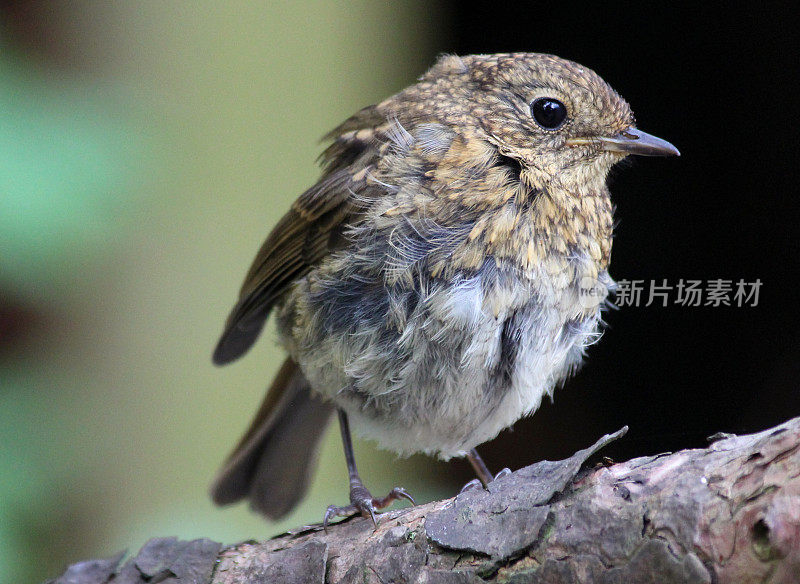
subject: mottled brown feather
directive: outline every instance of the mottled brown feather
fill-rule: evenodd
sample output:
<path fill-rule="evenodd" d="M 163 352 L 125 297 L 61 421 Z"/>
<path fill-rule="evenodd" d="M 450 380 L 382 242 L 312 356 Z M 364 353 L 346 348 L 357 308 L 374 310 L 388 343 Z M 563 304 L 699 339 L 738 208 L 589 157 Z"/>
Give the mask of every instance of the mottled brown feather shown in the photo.
<path fill-rule="evenodd" d="M 273 230 L 259 250 L 243 283 L 239 299 L 230 314 L 213 356 L 214 364 L 223 364 L 235 360 L 247 351 L 257 338 L 273 305 L 291 283 L 302 277 L 336 245 L 343 226 L 353 223 L 362 206 L 358 199 L 364 192 L 367 183 L 365 173 L 354 179 L 354 165 L 326 173 L 319 183 L 302 194 Z M 355 166 L 356 170 L 364 169 L 370 154 L 364 145 L 359 156 L 366 161 Z"/>

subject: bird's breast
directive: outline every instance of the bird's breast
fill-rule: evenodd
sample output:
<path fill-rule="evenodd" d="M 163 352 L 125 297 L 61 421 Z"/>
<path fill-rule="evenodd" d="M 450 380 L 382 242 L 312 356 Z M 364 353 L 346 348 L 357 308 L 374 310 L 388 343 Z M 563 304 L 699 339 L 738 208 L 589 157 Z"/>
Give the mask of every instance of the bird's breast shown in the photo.
<path fill-rule="evenodd" d="M 428 451 L 452 456 L 490 438 L 522 416 L 536 409 L 542 399 L 580 360 L 584 348 L 596 335 L 600 310 L 611 283 L 605 270 L 610 250 L 610 208 L 601 197 L 563 204 L 542 195 L 524 204 L 509 202 L 499 212 L 423 213 L 387 217 L 377 213 L 349 234 L 352 245 L 333 254 L 296 284 L 278 308 L 278 323 L 284 343 L 314 388 L 347 410 L 366 434 L 398 452 Z"/>

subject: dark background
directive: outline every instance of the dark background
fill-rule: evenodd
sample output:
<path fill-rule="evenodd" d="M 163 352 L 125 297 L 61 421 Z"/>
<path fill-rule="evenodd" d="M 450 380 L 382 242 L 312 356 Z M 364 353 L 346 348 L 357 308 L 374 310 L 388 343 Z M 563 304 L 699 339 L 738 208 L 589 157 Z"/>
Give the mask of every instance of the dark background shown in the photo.
<path fill-rule="evenodd" d="M 800 119 L 796 89 L 798 45 L 791 11 L 676 10 L 672 4 L 639 3 L 608 8 L 603 2 L 574 9 L 563 3 L 545 3 L 523 15 L 487 3 L 483 9 L 460 7 L 454 11 L 455 53 L 490 53 L 510 50 L 550 52 L 593 68 L 632 104 L 640 128 L 675 143 L 683 155 L 677 159 L 636 159 L 613 172 L 610 183 L 617 221 L 610 273 L 616 279 L 666 280 L 673 287 L 680 279 L 762 281 L 757 307 L 697 307 L 675 306 L 625 307 L 606 314 L 609 327 L 598 345 L 591 347 L 584 369 L 555 394 L 555 401 L 481 449 L 493 468 L 503 464 L 515 468 L 536 459 L 564 457 L 624 424 L 631 426 L 628 436 L 605 452 L 617 459 L 706 445 L 705 437 L 719 431 L 742 433 L 760 430 L 800 414 L 800 394 L 796 381 L 800 368 L 800 312 L 798 308 L 798 194 L 797 135 Z"/>

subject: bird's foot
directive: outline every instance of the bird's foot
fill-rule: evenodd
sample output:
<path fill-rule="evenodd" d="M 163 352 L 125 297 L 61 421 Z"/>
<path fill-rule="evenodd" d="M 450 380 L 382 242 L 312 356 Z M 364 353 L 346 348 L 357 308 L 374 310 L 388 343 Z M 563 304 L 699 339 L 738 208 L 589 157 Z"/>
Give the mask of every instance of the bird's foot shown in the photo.
<path fill-rule="evenodd" d="M 475 478 L 470 481 L 463 486 L 459 492 L 459 494 L 472 489 L 480 487 L 485 487 L 479 479 Z M 511 474 L 512 471 L 508 468 L 503 468 L 493 477 L 492 482 L 504 476 Z"/>
<path fill-rule="evenodd" d="M 376 529 L 378 525 L 376 515 L 376 511 L 383 509 L 396 500 L 406 499 L 415 505 L 415 501 L 406 490 L 400 487 L 393 488 L 385 497 L 379 498 L 373 497 L 367 488 L 360 484 L 350 487 L 350 504 L 342 507 L 332 505 L 327 508 L 323 521 L 323 527 L 326 532 L 329 521 L 336 517 L 349 517 L 358 514 L 371 519 Z"/>
<path fill-rule="evenodd" d="M 511 469 L 507 467 L 502 469 L 495 475 L 493 480 L 497 480 L 512 473 Z"/>

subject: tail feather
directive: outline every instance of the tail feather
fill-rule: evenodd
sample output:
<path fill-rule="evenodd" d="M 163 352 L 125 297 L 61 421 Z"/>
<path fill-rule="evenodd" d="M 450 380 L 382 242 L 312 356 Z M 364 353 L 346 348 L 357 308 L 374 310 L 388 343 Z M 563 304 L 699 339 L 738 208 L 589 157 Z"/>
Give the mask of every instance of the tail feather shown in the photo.
<path fill-rule="evenodd" d="M 212 485 L 211 496 L 216 505 L 226 505 L 248 497 L 252 508 L 272 519 L 277 519 L 287 514 L 305 495 L 316 459 L 320 440 L 334 407 L 312 394 L 309 385 L 294 361 L 287 359 L 278 373 L 249 429 L 228 459 Z"/>

